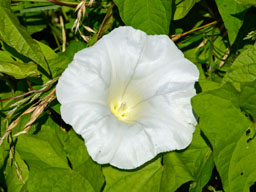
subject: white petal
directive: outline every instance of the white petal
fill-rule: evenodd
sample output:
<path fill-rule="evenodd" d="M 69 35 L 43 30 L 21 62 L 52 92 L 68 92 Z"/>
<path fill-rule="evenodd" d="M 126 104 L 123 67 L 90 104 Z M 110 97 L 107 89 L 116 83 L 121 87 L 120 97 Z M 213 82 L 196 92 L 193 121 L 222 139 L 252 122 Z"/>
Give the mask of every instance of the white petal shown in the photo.
<path fill-rule="evenodd" d="M 190 102 L 190 98 L 196 94 L 194 89 L 186 91 L 163 97 L 163 96 L 156 97 L 145 105 L 145 112 L 141 118 L 136 123 L 128 129 L 135 134 L 126 133 L 120 136 L 121 142 L 118 143 L 118 147 L 110 163 L 112 165 L 124 169 L 132 169 L 140 166 L 155 157 L 159 153 L 173 150 L 186 148 L 191 142 L 196 122 L 192 112 L 192 108 Z M 115 145 L 114 141 L 112 144 Z"/>
<path fill-rule="evenodd" d="M 76 102 L 72 102 L 61 105 L 61 114 L 64 121 L 69 124 L 72 125 L 75 131 L 80 134 L 83 134 L 90 125 L 95 123 L 103 119 L 108 116 L 112 115 L 112 114 L 108 107 L 104 105 L 98 103 L 88 102 L 82 102 L 78 101 Z"/>
<path fill-rule="evenodd" d="M 131 27 L 120 27 L 114 30 L 109 34 L 103 37 L 102 40 L 105 44 L 105 51 L 108 52 L 110 60 L 111 60 L 112 78 L 110 89 L 110 95 L 112 93 L 121 95 L 129 84 L 135 71 L 141 56 L 142 56 L 143 47 L 145 46 L 145 42 L 147 37 L 146 33 L 139 30 L 136 30 Z M 117 87 L 119 92 L 117 94 Z M 112 97 L 112 95 L 109 96 Z"/>
<path fill-rule="evenodd" d="M 73 61 L 64 72 L 60 78 L 57 85 L 56 89 L 56 93 L 58 101 L 62 104 L 67 102 L 78 101 L 95 101 L 107 104 L 107 98 L 110 80 L 111 78 L 111 67 L 108 55 L 105 51 L 102 51 L 104 47 L 100 41 L 95 47 L 85 49 L 77 53 Z M 96 52 L 94 49 L 91 48 L 96 48 Z M 99 53 L 101 57 L 98 56 Z"/>
<path fill-rule="evenodd" d="M 144 129 L 140 124 L 134 124 L 132 125 L 120 122 L 114 116 L 109 116 L 105 118 L 90 125 L 85 131 L 82 135 L 84 139 L 89 153 L 93 160 L 101 164 L 109 163 L 114 166 L 123 169 L 130 169 L 135 168 L 143 164 L 147 161 L 153 158 L 156 154 L 153 144 Z"/>
<path fill-rule="evenodd" d="M 125 169 L 130 169 L 138 167 L 156 156 L 158 153 L 178 149 L 183 149 L 188 146 L 192 139 L 192 135 L 194 131 L 195 121 L 192 111 L 190 100 L 195 94 L 194 86 L 194 82 L 198 80 L 199 73 L 196 67 L 191 62 L 184 58 L 182 53 L 168 37 L 163 35 L 151 36 L 147 36 L 144 32 L 128 27 L 120 27 L 104 37 L 93 46 L 79 52 L 75 55 L 74 60 L 63 74 L 58 83 L 56 92 L 57 97 L 61 104 L 61 115 L 65 122 L 73 126 L 74 130 L 84 138 L 90 156 L 97 162 L 102 164 L 109 163 L 117 167 Z M 132 116 L 134 123 L 128 123 L 118 120 L 110 110 L 110 105 L 111 99 L 121 99 L 128 104 L 132 103 L 133 111 L 138 111 Z M 136 115 L 139 111 L 140 115 Z"/>
<path fill-rule="evenodd" d="M 141 94 L 144 99 L 152 97 L 158 95 L 165 94 L 171 92 L 180 91 L 186 89 L 193 89 L 195 81 L 197 81 L 199 77 L 199 72 L 194 64 L 185 58 L 183 54 L 169 38 L 169 36 L 159 35 L 157 36 L 148 36 L 143 52 L 138 65 L 134 74 L 131 82 L 129 85 L 127 92 L 129 92 L 129 89 L 135 89 Z"/>
<path fill-rule="evenodd" d="M 88 151 L 93 160 L 101 164 L 105 164 L 110 162 L 116 152 L 116 150 L 119 146 L 125 129 L 125 125 L 120 124 L 120 122 L 112 115 L 110 115 L 105 118 L 101 119 L 101 120 L 94 123 L 89 126 L 82 135 L 85 141 L 87 148 Z"/>
<path fill-rule="evenodd" d="M 146 162 L 150 160 L 155 157 L 157 153 L 156 153 L 154 145 L 149 135 L 145 131 L 144 127 L 140 124 L 136 124 L 135 126 L 131 127 L 129 128 L 139 130 L 135 132 L 136 134 L 126 136 L 126 135 L 122 137 L 122 141 L 119 146 L 114 157 L 113 158 L 110 162 L 110 164 L 116 167 L 123 169 L 133 169 L 142 165 Z"/>
<path fill-rule="evenodd" d="M 196 122 L 192 112 L 190 101 L 190 98 L 195 95 L 195 89 L 168 95 L 156 97 L 144 106 L 146 106 L 144 115 L 134 124 L 130 125 L 119 121 L 111 115 L 93 123 L 81 134 L 85 140 L 89 153 L 94 160 L 102 164 L 109 163 L 114 166 L 123 169 L 132 169 L 142 165 L 143 164 L 153 158 L 159 153 L 173 150 L 186 148 L 192 142 L 192 135 L 195 129 Z"/>
<path fill-rule="evenodd" d="M 138 121 L 144 125 L 146 130 L 152 139 L 157 153 L 167 151 L 186 148 L 190 144 L 192 140 L 192 135 L 195 129 L 196 121 L 192 111 L 192 107 L 190 103 L 191 98 L 195 95 L 195 89 L 189 90 L 162 95 L 153 98 L 142 103 L 144 112 L 142 116 Z"/>

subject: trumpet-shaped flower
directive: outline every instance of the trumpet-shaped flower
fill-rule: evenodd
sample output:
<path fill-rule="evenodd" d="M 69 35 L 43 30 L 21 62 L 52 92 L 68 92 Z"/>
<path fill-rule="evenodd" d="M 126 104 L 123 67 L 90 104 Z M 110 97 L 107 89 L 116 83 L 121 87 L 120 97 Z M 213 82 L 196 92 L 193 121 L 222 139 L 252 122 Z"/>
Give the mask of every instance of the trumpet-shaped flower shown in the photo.
<path fill-rule="evenodd" d="M 190 100 L 195 94 L 194 84 L 198 79 L 199 73 L 195 65 L 185 58 L 183 54 L 166 35 L 148 35 L 140 30 L 136 30 L 131 27 L 119 27 L 106 35 L 91 47 L 79 51 L 60 78 L 57 87 L 57 98 L 61 104 L 61 115 L 64 121 L 72 126 L 75 131 L 82 136 L 92 159 L 101 164 L 109 163 L 114 166 L 124 169 L 133 169 L 143 164 L 162 152 L 184 149 L 191 143 L 196 121 L 193 115 Z"/>

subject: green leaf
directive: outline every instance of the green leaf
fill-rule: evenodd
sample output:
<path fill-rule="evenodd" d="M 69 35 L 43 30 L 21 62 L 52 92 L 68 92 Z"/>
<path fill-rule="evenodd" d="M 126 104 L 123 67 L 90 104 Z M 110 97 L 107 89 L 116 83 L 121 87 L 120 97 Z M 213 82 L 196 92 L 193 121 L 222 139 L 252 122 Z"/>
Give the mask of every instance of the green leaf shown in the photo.
<path fill-rule="evenodd" d="M 229 177 L 231 180 L 231 192 L 249 192 L 249 188 L 256 182 L 256 164 L 255 162 L 256 154 L 255 150 L 256 146 L 255 131 L 255 127 L 249 127 L 251 128 L 247 130 L 247 133 L 245 133 L 241 136 L 236 145 L 236 147 L 233 153 L 232 159 L 230 163 L 230 166 Z"/>
<path fill-rule="evenodd" d="M 251 47 L 242 52 L 236 59 L 230 68 L 230 69 L 223 79 L 223 83 L 229 82 L 233 84 L 237 89 L 240 89 L 240 83 L 244 82 L 248 82 L 253 81 L 256 79 L 256 43 Z"/>
<path fill-rule="evenodd" d="M 73 60 L 74 54 L 84 48 L 85 48 L 85 43 L 83 42 L 71 42 L 71 44 L 70 44 L 65 52 L 60 54 L 59 55 L 58 57 L 50 59 L 49 61 L 49 65 L 52 72 L 53 76 L 54 77 L 59 74 L 63 72 L 67 67 L 69 63 Z"/>
<path fill-rule="evenodd" d="M 43 124 L 42 127 L 41 131 L 36 135 L 23 135 L 19 136 L 18 141 L 18 143 L 16 147 L 17 150 L 20 154 L 22 158 L 23 159 L 27 162 L 31 169 L 37 169 L 53 167 L 62 168 L 69 168 L 65 153 L 62 145 L 58 139 L 57 135 L 52 131 L 49 129 L 55 129 L 50 126 Z"/>
<path fill-rule="evenodd" d="M 114 0 L 114 1 L 118 8 L 120 13 L 120 15 L 125 24 L 144 31 L 148 34 L 169 34 L 169 27 L 171 19 L 172 11 L 172 1 L 168 0 L 135 0 L 137 1 L 131 0 Z"/>
<path fill-rule="evenodd" d="M 44 11 L 46 10 L 57 9 L 61 7 L 60 5 L 45 5 L 43 6 L 33 7 L 20 10 L 21 13 L 25 13 L 36 12 Z"/>
<path fill-rule="evenodd" d="M 55 51 L 50 48 L 50 47 L 43 43 L 38 41 L 36 41 L 40 47 L 44 56 L 46 60 L 49 65 L 49 66 L 51 73 L 53 76 L 54 78 L 57 74 L 55 73 L 57 72 L 55 68 L 53 67 L 52 66 L 52 65 L 55 66 L 66 61 L 66 58 L 64 57 L 60 58 L 59 55 L 54 52 Z M 48 82 L 49 78 L 46 76 L 42 74 L 42 79 L 44 83 Z"/>
<path fill-rule="evenodd" d="M 24 15 L 23 18 L 25 20 L 25 24 L 24 24 L 28 33 L 31 35 L 32 34 L 40 32 L 47 27 L 47 23 L 48 21 L 43 17 L 42 16 L 42 12 L 33 12 L 31 13 L 25 13 L 27 14 L 21 13 Z"/>
<path fill-rule="evenodd" d="M 4 183 L 5 178 L 4 180 L 4 174 L 3 170 L 5 170 L 6 162 L 7 158 L 8 160 L 9 153 L 8 155 L 9 147 L 9 146 L 6 140 L 5 140 L 0 147 L 0 171 L 1 169 L 0 174 L 0 187 L 1 185 L 4 186 L 5 182 Z M 1 134 L 3 130 L 0 130 L 1 132 Z M 1 118 L 0 116 L 0 120 L 2 120 Z M 2 136 L 4 134 L 0 135 Z"/>
<path fill-rule="evenodd" d="M 28 168 L 26 164 L 21 158 L 18 152 L 15 152 L 15 157 L 12 162 L 12 164 L 10 158 L 8 159 L 7 164 L 5 170 L 5 175 L 6 175 L 5 179 L 8 191 L 16 192 L 20 192 L 25 182 L 27 181 L 29 174 Z"/>
<path fill-rule="evenodd" d="M 2 7 L 9 8 L 11 3 L 11 0 L 1 0 L 0 3 L 0 7 Z"/>
<path fill-rule="evenodd" d="M 240 100 L 240 106 L 241 110 L 245 112 L 248 116 L 248 114 L 254 119 L 256 119 L 256 85 L 256 81 L 252 81 L 254 82 L 247 83 L 243 83 L 241 87 Z"/>
<path fill-rule="evenodd" d="M 193 185 L 191 185 L 191 191 L 198 191 L 206 185 L 210 178 L 212 173 L 213 165 L 214 167 L 211 149 L 207 145 L 203 139 L 200 134 L 200 130 L 196 128 L 196 131 L 193 136 L 193 140 L 191 144 L 187 149 L 180 151 L 175 152 L 171 152 L 165 155 L 164 155 L 163 159 L 164 169 L 162 178 L 161 189 L 160 191 L 167 192 L 176 190 L 183 184 L 190 181 L 193 181 Z"/>
<path fill-rule="evenodd" d="M 39 41 L 36 41 L 40 47 L 44 56 L 46 59 L 48 61 L 52 59 L 56 59 L 58 56 L 55 52 L 55 51 L 50 48 L 50 47 L 43 43 Z"/>
<path fill-rule="evenodd" d="M 244 6 L 235 2 L 234 0 L 224 0 L 226 1 L 220 0 L 216 0 L 216 3 L 219 11 L 223 20 L 223 21 L 228 33 L 228 37 L 231 45 L 232 44 L 233 44 L 243 23 L 243 19 L 246 11 L 248 8 L 247 6 Z"/>
<path fill-rule="evenodd" d="M 26 27 L 26 31 L 31 35 L 31 34 L 39 32 L 46 28 L 50 22 L 49 18 L 44 16 L 46 12 L 46 11 L 43 10 L 47 10 L 47 6 L 51 6 L 55 5 L 51 3 L 44 0 L 36 0 L 34 1 L 35 2 L 20 0 L 24 2 L 20 3 L 18 3 L 12 4 L 11 8 L 17 17 L 22 18 L 22 20 L 21 21 L 23 26 Z"/>
<path fill-rule="evenodd" d="M 100 192 L 101 189 L 104 183 L 104 178 L 99 165 L 92 161 L 87 152 L 84 142 L 71 129 L 68 133 L 61 130 L 57 124 L 47 116 L 43 116 L 39 121 L 39 123 L 31 128 L 30 132 L 35 134 L 22 135 L 18 137 L 18 141 L 15 149 L 20 153 L 21 156 L 26 162 L 30 168 L 29 179 L 26 185 L 27 190 L 31 192 L 52 191 L 71 191 L 75 192 L 78 191 L 85 192 L 89 191 L 96 192 Z"/>
<path fill-rule="evenodd" d="M 201 0 L 175 0 L 175 5 L 174 20 L 178 20 L 181 19 L 186 16 L 188 12 L 192 9 L 195 4 L 196 3 Z"/>
<path fill-rule="evenodd" d="M 51 191 L 58 192 L 94 192 L 93 188 L 91 187 L 89 182 L 87 180 L 77 173 L 71 170 L 61 168 L 57 168 L 53 167 L 55 168 L 40 169 L 36 171 L 32 171 L 30 177 L 32 178 L 28 181 L 27 186 L 27 188 L 29 192 L 53 192 Z"/>
<path fill-rule="evenodd" d="M 59 127 L 50 119 L 45 115 L 39 119 L 37 124 L 33 125 L 30 129 L 32 133 L 35 132 L 39 132 L 36 134 L 24 134 L 19 136 L 16 146 L 16 150 L 18 151 L 22 158 L 22 159 L 26 161 L 32 171 L 32 169 L 55 167 L 62 168 L 69 168 L 68 162 L 66 156 L 66 154 L 63 148 L 63 145 L 56 132 Z M 15 128 L 22 131 L 27 122 L 30 118 L 30 116 L 26 116 L 26 117 L 22 119 L 18 126 Z"/>
<path fill-rule="evenodd" d="M 103 172 L 105 176 L 106 181 L 106 185 L 104 191 L 105 192 L 114 192 L 121 191 L 125 190 L 131 192 L 156 192 L 160 190 L 161 178 L 163 167 L 161 164 L 161 158 L 158 158 L 157 160 L 145 166 L 144 167 L 134 171 L 129 171 L 121 170 L 114 168 L 110 166 L 103 168 Z"/>
<path fill-rule="evenodd" d="M 220 83 L 216 82 L 211 79 L 199 79 L 199 83 L 201 88 L 202 88 L 202 92 L 211 90 L 219 88 L 221 85 Z"/>
<path fill-rule="evenodd" d="M 5 62 L 10 62 L 14 61 L 12 57 L 10 56 L 12 56 L 9 52 L 5 51 L 1 51 L 0 49 L 0 62 L 4 61 Z"/>
<path fill-rule="evenodd" d="M 10 9 L 2 7 L 0 7 L 0 39 L 1 39 L 7 44 L 11 47 L 15 48 L 19 53 L 31 59 L 41 66 L 46 72 L 49 72 L 47 63 L 46 62 L 41 50 L 38 44 L 34 41 L 20 24 L 18 20 L 14 14 L 12 13 Z"/>
<path fill-rule="evenodd" d="M 27 77 L 33 77 L 41 75 L 37 69 L 37 65 L 36 64 L 32 62 L 26 63 L 14 62 L 16 61 L 10 62 L 0 61 L 0 73 L 4 73 L 8 75 L 12 76 L 17 79 L 23 79 Z"/>
<path fill-rule="evenodd" d="M 255 111 L 255 101 L 253 99 L 253 105 L 247 104 L 246 105 L 248 96 L 252 94 L 252 92 L 242 88 L 243 92 L 239 92 L 230 84 L 225 84 L 222 88 L 202 93 L 192 99 L 193 108 L 199 117 L 199 126 L 211 143 L 213 150 L 214 160 L 222 181 L 225 192 L 248 192 L 250 187 L 255 181 L 256 168 L 256 163 L 251 161 L 256 158 L 256 152 L 251 149 L 256 147 L 256 143 L 253 132 L 252 123 L 245 115 L 242 108 Z M 248 129 L 252 133 L 248 136 Z M 255 96 L 255 87 L 253 93 Z"/>
<path fill-rule="evenodd" d="M 68 137 L 65 141 L 64 148 L 66 152 L 72 166 L 72 169 L 78 173 L 89 181 L 94 190 L 100 192 L 102 187 L 104 183 L 104 178 L 101 170 L 101 166 L 95 163 L 90 157 L 86 149 L 86 147 L 84 141 L 79 137 L 76 134 L 73 130 L 69 130 Z"/>

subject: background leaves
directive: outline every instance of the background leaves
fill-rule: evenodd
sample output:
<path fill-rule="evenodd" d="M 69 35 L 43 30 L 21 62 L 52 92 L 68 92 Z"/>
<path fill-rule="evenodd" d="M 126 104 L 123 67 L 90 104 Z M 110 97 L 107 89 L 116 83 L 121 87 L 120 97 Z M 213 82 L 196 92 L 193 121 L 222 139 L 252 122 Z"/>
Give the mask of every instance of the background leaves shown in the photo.
<path fill-rule="evenodd" d="M 37 69 L 37 65 L 36 64 L 32 62 L 24 64 L 25 63 L 13 62 L 6 62 L 2 61 L 1 63 L 0 61 L 0 72 L 12 76 L 17 79 L 23 79 L 27 77 L 39 76 L 40 73 L 39 72 Z"/>
<path fill-rule="evenodd" d="M 3 0 L 0 3 L 0 115 L 1 122 L 0 129 L 1 144 L 0 149 L 0 191 L 23 192 L 67 191 L 78 192 L 87 191 L 98 192 L 102 191 L 167 192 L 209 192 L 213 191 L 238 192 L 256 191 L 256 152 L 255 128 L 256 108 L 256 24 L 252 18 L 256 18 L 255 0 L 172 0 L 137 0 L 108 0 L 96 1 L 89 5 L 87 0 L 84 5 L 85 15 L 80 17 L 75 8 L 80 2 L 79 0 L 57 1 L 46 1 L 18 0 L 14 2 Z M 117 169 L 109 165 L 100 165 L 94 162 L 88 154 L 82 138 L 75 133 L 71 127 L 63 122 L 60 115 L 60 105 L 54 96 L 54 89 L 58 78 L 72 60 L 76 52 L 92 45 L 105 34 L 120 25 L 130 25 L 149 34 L 165 34 L 175 41 L 186 57 L 198 66 L 200 73 L 199 82 L 195 85 L 198 95 L 191 100 L 198 123 L 191 145 L 183 150 L 163 153 L 141 167 L 131 171 Z M 73 24 L 79 18 L 77 33 L 72 30 Z"/>
<path fill-rule="evenodd" d="M 1 39 L 7 44 L 12 47 L 18 52 L 23 55 L 33 60 L 41 66 L 47 71 L 49 71 L 48 68 L 47 64 L 41 51 L 40 48 L 34 40 L 29 36 L 25 30 L 19 23 L 17 19 L 10 9 L 4 7 L 0 7 L 0 39 Z"/>
<path fill-rule="evenodd" d="M 130 25 L 134 27 L 135 28 L 140 29 L 144 31 L 148 34 L 168 34 L 169 32 L 169 27 L 171 19 L 172 11 L 172 1 L 160 0 L 155 0 L 151 1 L 147 0 L 140 0 L 136 1 L 130 0 L 114 0 L 119 9 L 120 15 L 126 25 Z"/>
<path fill-rule="evenodd" d="M 242 26 L 243 20 L 245 13 L 245 11 L 249 8 L 247 7 L 237 3 L 233 0 L 228 0 L 224 1 L 220 0 L 216 0 L 217 5 L 225 26 L 227 30 L 230 43 L 231 45 L 234 42 L 241 26 Z M 232 5 L 232 6 L 229 5 L 233 4 Z"/>
<path fill-rule="evenodd" d="M 174 8 L 175 6 L 174 18 L 172 19 L 176 20 L 181 19 L 185 16 L 187 15 L 187 14 L 190 10 L 199 0 L 175 0 L 175 3 Z"/>

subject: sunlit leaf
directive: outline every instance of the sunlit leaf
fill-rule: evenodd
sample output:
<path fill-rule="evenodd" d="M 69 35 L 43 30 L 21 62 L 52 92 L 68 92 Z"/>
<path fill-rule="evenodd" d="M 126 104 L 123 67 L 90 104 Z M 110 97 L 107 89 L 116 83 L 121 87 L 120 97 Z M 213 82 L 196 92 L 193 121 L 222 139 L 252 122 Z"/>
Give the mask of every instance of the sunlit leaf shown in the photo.
<path fill-rule="evenodd" d="M 17 144 L 17 150 L 30 168 L 29 180 L 26 185 L 27 189 L 32 192 L 45 191 L 45 189 L 50 189 L 54 191 L 85 191 L 100 192 L 101 189 L 104 182 L 103 176 L 101 172 L 100 166 L 93 162 L 87 153 L 84 142 L 72 131 L 68 133 L 62 131 L 58 125 L 53 121 L 45 117 L 38 122 L 38 125 L 33 126 L 32 130 L 40 129 L 40 131 L 36 134 L 23 135 L 19 136 Z"/>
<path fill-rule="evenodd" d="M 103 172 L 105 176 L 106 182 L 106 186 L 104 190 L 106 192 L 112 192 L 121 191 L 124 189 L 128 190 L 126 191 L 137 192 L 145 192 L 152 191 L 156 192 L 160 190 L 161 178 L 163 168 L 161 164 L 161 158 L 158 158 L 156 161 L 138 170 L 132 171 L 119 170 L 110 166 L 103 168 Z"/>
<path fill-rule="evenodd" d="M 31 179 L 28 181 L 27 186 L 28 191 L 35 192 L 44 192 L 48 191 L 61 192 L 67 191 L 68 192 L 95 192 L 88 181 L 80 175 L 74 171 L 66 169 L 53 167 L 52 168 L 40 169 L 41 170 L 31 172 L 31 176 L 30 174 Z"/>
<path fill-rule="evenodd" d="M 240 83 L 244 82 L 248 82 L 253 81 L 256 79 L 256 44 L 253 45 L 255 46 L 252 46 L 241 53 L 236 59 L 232 65 L 230 69 L 224 78 L 223 82 L 228 82 L 232 83 L 235 87 L 239 89 L 240 87 Z"/>
<path fill-rule="evenodd" d="M 192 143 L 186 150 L 167 153 L 169 154 L 164 155 L 163 159 L 164 169 L 162 177 L 161 190 L 167 192 L 174 191 L 184 183 L 192 181 L 194 183 L 191 187 L 191 191 L 197 191 L 201 188 L 207 183 L 211 176 L 213 167 L 213 161 L 211 149 L 207 145 L 200 135 L 200 131 L 201 130 L 197 129 L 193 136 L 193 140 Z"/>
<path fill-rule="evenodd" d="M 59 54 L 59 56 L 55 58 L 50 59 L 49 61 L 49 65 L 52 72 L 54 77 L 55 76 L 58 75 L 64 71 L 68 65 L 73 59 L 75 53 L 84 48 L 85 48 L 85 44 L 82 42 L 72 42 L 67 48 L 67 50 L 63 53 Z"/>
<path fill-rule="evenodd" d="M 37 65 L 36 64 L 32 62 L 26 63 L 22 63 L 13 61 L 13 62 L 0 61 L 0 73 L 3 73 L 12 76 L 17 79 L 23 79 L 27 77 L 32 77 L 39 76 L 40 73 L 39 72 L 37 69 Z"/>
<path fill-rule="evenodd" d="M 10 158 L 8 159 L 5 171 L 6 179 L 6 183 L 8 191 L 16 192 L 20 192 L 23 186 L 27 180 L 29 175 L 29 172 L 28 168 L 26 164 L 21 158 L 18 152 L 16 152 L 15 155 L 14 159 L 11 160 Z"/>
<path fill-rule="evenodd" d="M 37 63 L 43 68 L 47 71 L 48 71 L 48 67 L 44 57 L 38 44 L 34 41 L 20 24 L 16 17 L 11 11 L 10 9 L 2 7 L 0 7 L 0 39 L 4 41 L 5 43 L 14 48 L 21 54 L 31 59 Z"/>
<path fill-rule="evenodd" d="M 174 20 L 182 19 L 190 10 L 191 9 L 192 9 L 195 4 L 196 3 L 201 0 L 175 0 L 175 5 Z"/>
<path fill-rule="evenodd" d="M 120 14 L 121 17 L 126 25 L 128 25 L 133 26 L 133 27 L 144 31 L 148 34 L 169 34 L 169 27 L 171 19 L 172 11 L 172 1 L 166 0 L 151 0 L 153 1 L 145 0 L 139 0 L 135 1 L 131 0 L 114 0 L 114 1 L 118 7 Z"/>
<path fill-rule="evenodd" d="M 87 152 L 85 144 L 83 140 L 77 136 L 73 130 L 72 130 L 68 133 L 68 137 L 65 141 L 65 145 L 64 147 L 68 157 L 72 165 L 72 169 L 88 180 L 90 184 L 94 190 L 100 192 L 104 181 L 103 175 L 101 171 L 101 167 L 95 163 L 93 161 Z"/>
<path fill-rule="evenodd" d="M 213 148 L 214 161 L 215 161 L 217 169 L 221 177 L 223 185 L 225 191 L 229 192 L 244 192 L 249 191 L 249 187 L 255 182 L 256 168 L 256 163 L 252 162 L 251 160 L 256 158 L 256 153 L 251 151 L 251 148 L 255 148 L 254 129 L 250 121 L 241 110 L 246 110 L 249 106 L 249 111 L 255 111 L 255 104 L 248 106 L 246 96 L 248 93 L 252 94 L 247 89 L 243 89 L 244 94 L 239 92 L 229 84 L 227 84 L 221 88 L 200 94 L 193 99 L 193 105 L 195 112 L 199 115 L 200 121 L 199 126 L 209 140 Z M 250 129 L 251 134 L 247 134 Z M 252 140 L 251 143 L 247 141 Z M 255 87 L 254 89 L 254 95 L 255 93 Z"/>
<path fill-rule="evenodd" d="M 223 20 L 228 33 L 228 37 L 231 45 L 232 44 L 233 44 L 243 23 L 243 19 L 246 11 L 248 8 L 247 6 L 244 6 L 235 2 L 234 0 L 224 0 L 226 1 L 220 0 L 216 0 L 217 6 Z"/>

